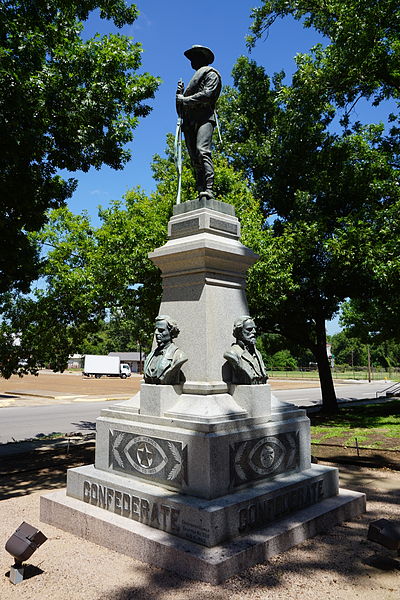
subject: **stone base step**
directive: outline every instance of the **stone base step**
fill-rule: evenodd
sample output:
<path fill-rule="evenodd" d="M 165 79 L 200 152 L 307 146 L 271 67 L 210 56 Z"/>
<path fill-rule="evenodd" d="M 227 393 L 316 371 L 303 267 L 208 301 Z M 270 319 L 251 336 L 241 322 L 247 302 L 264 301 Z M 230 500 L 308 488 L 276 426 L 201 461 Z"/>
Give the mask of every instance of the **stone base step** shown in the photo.
<path fill-rule="evenodd" d="M 65 490 L 56 491 L 41 497 L 41 521 L 100 545 L 142 561 L 192 579 L 204 581 L 216 585 L 256 564 L 266 562 L 270 557 L 285 551 L 322 531 L 344 521 L 353 519 L 365 511 L 365 494 L 348 490 L 341 489 L 339 495 L 323 500 L 312 506 L 298 511 L 266 527 L 241 536 L 223 544 L 210 548 L 182 539 L 164 531 L 153 528 L 67 496 Z"/>

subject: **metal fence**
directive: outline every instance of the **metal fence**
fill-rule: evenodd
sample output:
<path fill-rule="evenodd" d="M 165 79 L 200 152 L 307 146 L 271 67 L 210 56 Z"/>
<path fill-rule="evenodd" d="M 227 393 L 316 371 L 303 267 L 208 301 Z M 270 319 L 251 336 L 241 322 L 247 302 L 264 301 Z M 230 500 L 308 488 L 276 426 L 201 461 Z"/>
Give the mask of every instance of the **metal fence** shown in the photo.
<path fill-rule="evenodd" d="M 267 371 L 270 377 L 283 378 L 310 379 L 319 379 L 318 370 L 314 367 L 308 367 L 298 370 L 276 370 L 267 366 Z M 332 369 L 332 375 L 334 379 L 343 379 L 368 380 L 369 376 L 367 367 L 343 367 L 339 366 Z M 396 367 L 386 371 L 384 368 L 374 367 L 371 370 L 371 380 L 383 380 L 400 381 L 400 368 Z"/>

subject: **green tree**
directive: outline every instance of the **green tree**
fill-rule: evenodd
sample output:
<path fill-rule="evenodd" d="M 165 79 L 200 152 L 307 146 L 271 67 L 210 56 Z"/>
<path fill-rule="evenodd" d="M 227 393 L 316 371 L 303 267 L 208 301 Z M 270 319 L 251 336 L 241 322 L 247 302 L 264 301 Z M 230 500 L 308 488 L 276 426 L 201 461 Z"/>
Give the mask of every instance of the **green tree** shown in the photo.
<path fill-rule="evenodd" d="M 169 210 L 168 202 L 148 198 L 139 190 L 133 190 L 126 195 L 124 206 L 121 202 L 115 202 L 107 209 L 100 211 L 101 226 L 95 229 L 86 215 L 74 215 L 66 208 L 55 209 L 50 215 L 48 222 L 40 232 L 35 235 L 36 243 L 45 245 L 49 250 L 41 270 L 42 287 L 34 289 L 31 295 L 8 295 L 8 301 L 3 304 L 3 319 L 0 325 L 0 359 L 2 376 L 8 377 L 18 371 L 18 360 L 23 359 L 27 361 L 25 372 L 29 372 L 37 366 L 45 364 L 56 370 L 64 370 L 69 355 L 82 350 L 86 341 L 100 342 L 105 350 L 108 339 L 100 338 L 109 312 L 117 313 L 122 310 L 132 318 L 139 312 L 144 329 L 154 316 L 151 299 L 156 305 L 160 290 L 160 280 L 157 270 L 147 258 L 147 253 L 163 242 Z M 15 337 L 19 338 L 19 347 L 14 345 Z"/>
<path fill-rule="evenodd" d="M 397 0 L 381 0 L 377 1 L 365 0 L 315 0 L 311 3 L 306 0 L 261 0 L 261 6 L 252 10 L 252 34 L 248 39 L 249 46 L 254 46 L 255 42 L 270 28 L 277 19 L 290 15 L 302 22 L 304 27 L 314 29 L 327 38 L 328 43 L 325 50 L 323 63 L 317 76 L 324 80 L 323 84 L 341 105 L 351 102 L 360 97 L 373 98 L 375 104 L 386 98 L 400 98 L 400 42 L 399 38 L 400 22 L 400 8 Z"/>
<path fill-rule="evenodd" d="M 389 371 L 400 366 L 400 346 L 399 342 L 393 339 L 386 339 L 380 342 L 376 339 L 369 338 L 363 341 L 360 339 L 352 336 L 350 328 L 331 336 L 332 351 L 335 356 L 335 363 L 340 365 L 345 364 L 357 367 L 366 367 L 368 359 L 368 344 L 370 348 L 371 363 L 374 367 L 381 368 Z"/>
<path fill-rule="evenodd" d="M 390 372 L 394 368 L 398 368 L 400 365 L 400 344 L 395 340 L 385 340 L 381 343 L 371 347 L 371 358 L 373 366 L 378 366 Z"/>
<path fill-rule="evenodd" d="M 139 75 L 135 73 L 140 66 L 141 45 L 130 38 L 117 34 L 93 37 L 84 41 L 81 36 L 84 22 L 93 10 L 100 9 L 100 17 L 113 21 L 117 28 L 134 22 L 138 14 L 135 5 L 128 6 L 124 0 L 45 0 L 4 0 L 0 5 L 0 193 L 2 199 L 0 213 L 0 236 L 3 242 L 0 260 L 0 293 L 13 288 L 27 291 L 32 280 L 37 277 L 39 264 L 39 249 L 27 232 L 39 230 L 46 221 L 47 209 L 61 206 L 76 188 L 76 180 L 71 178 L 66 181 L 57 173 L 60 169 L 88 171 L 90 167 L 100 168 L 104 163 L 115 169 L 121 169 L 130 156 L 124 145 L 131 140 L 139 118 L 147 115 L 150 109 L 144 101 L 154 96 L 159 81 L 147 73 Z"/>
<path fill-rule="evenodd" d="M 114 351 L 127 352 L 137 352 L 142 354 L 142 361 L 146 353 L 150 352 L 152 340 L 138 315 L 128 315 L 120 309 L 112 311 L 110 313 L 104 321 L 99 320 L 97 331 L 88 335 L 80 344 L 79 351 L 83 354 L 97 354 L 104 355 Z"/>
<path fill-rule="evenodd" d="M 400 312 L 400 225 L 398 217 L 400 207 L 398 203 L 394 208 L 391 218 L 387 217 L 375 234 L 378 248 L 379 260 L 375 261 L 374 267 L 371 271 L 371 281 L 363 296 L 347 300 L 342 307 L 341 324 L 349 330 L 352 336 L 359 338 L 366 343 L 378 344 L 383 341 L 393 339 L 400 343 L 400 325 L 398 316 Z"/>
<path fill-rule="evenodd" d="M 336 398 L 326 350 L 325 321 L 331 319 L 346 298 L 361 296 L 368 287 L 377 261 L 377 237 L 381 222 L 387 219 L 399 202 L 395 149 L 388 143 L 381 125 L 362 126 L 356 123 L 341 135 L 331 128 L 337 110 L 330 100 L 329 90 L 324 90 L 313 75 L 318 66 L 313 58 L 304 55 L 297 57 L 297 69 L 291 85 L 283 85 L 283 74 L 274 77 L 272 83 L 261 67 L 243 57 L 238 60 L 233 73 L 234 88 L 226 90 L 219 107 L 226 143 L 226 151 L 235 167 L 245 169 L 248 176 L 254 180 L 254 192 L 260 202 L 265 217 L 264 230 L 251 241 L 261 259 L 252 269 L 249 280 L 249 296 L 253 314 L 258 314 L 262 330 L 280 334 L 295 343 L 310 348 L 318 364 L 324 408 L 328 411 L 337 410 Z M 317 60 L 324 60 L 321 52 Z"/>
<path fill-rule="evenodd" d="M 330 340 L 332 344 L 332 352 L 334 355 L 336 364 L 343 365 L 347 364 L 352 366 L 365 367 L 367 364 L 367 346 L 360 341 L 359 339 L 349 336 L 347 332 L 344 330 L 331 336 Z"/>
<path fill-rule="evenodd" d="M 275 363 L 273 357 L 280 353 L 284 353 L 283 356 L 288 357 L 286 364 L 285 369 L 301 369 L 309 366 L 309 363 L 315 361 L 313 354 L 306 348 L 297 344 L 291 343 L 291 341 L 278 334 L 264 333 L 258 337 L 257 346 L 263 356 L 265 363 L 268 368 Z"/>
<path fill-rule="evenodd" d="M 285 371 L 288 370 L 297 370 L 297 363 L 295 359 L 291 354 L 289 350 L 282 350 L 275 353 L 271 356 L 267 362 L 267 364 L 271 370 Z"/>
<path fill-rule="evenodd" d="M 352 114 L 352 109 L 361 98 L 377 106 L 384 100 L 390 100 L 399 106 L 400 94 L 400 42 L 399 38 L 400 8 L 397 2 L 386 0 L 375 2 L 355 0 L 334 0 L 328 3 L 318 0 L 312 3 L 303 1 L 263 0 L 260 7 L 253 10 L 252 34 L 248 41 L 250 46 L 271 27 L 276 19 L 291 15 L 302 22 L 304 27 L 313 27 L 326 38 L 327 43 L 324 49 L 320 44 L 314 48 L 307 59 L 313 67 L 308 76 L 308 83 L 320 90 L 341 109 L 341 124 L 348 129 Z M 363 287 L 363 294 L 351 297 L 344 307 L 342 321 L 345 326 L 351 328 L 351 335 L 375 346 L 386 340 L 400 340 L 399 313 L 400 282 L 399 209 L 398 195 L 393 186 L 394 179 L 398 180 L 399 168 L 399 132 L 398 113 L 388 115 L 386 135 L 375 139 L 375 146 L 393 169 L 386 182 L 382 178 L 379 184 L 383 209 L 372 216 L 366 209 L 364 219 L 360 213 L 358 229 L 364 229 L 366 254 L 360 266 L 369 270 L 369 283 Z M 377 183 L 371 180 L 371 187 Z"/>

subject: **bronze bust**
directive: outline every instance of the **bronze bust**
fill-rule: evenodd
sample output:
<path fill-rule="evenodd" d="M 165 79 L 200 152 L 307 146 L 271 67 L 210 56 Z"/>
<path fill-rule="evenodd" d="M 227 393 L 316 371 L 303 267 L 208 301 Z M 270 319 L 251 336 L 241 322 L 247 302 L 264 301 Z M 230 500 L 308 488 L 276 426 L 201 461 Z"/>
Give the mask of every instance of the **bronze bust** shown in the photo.
<path fill-rule="evenodd" d="M 257 384 L 265 384 L 268 378 L 262 356 L 255 346 L 256 338 L 256 327 L 252 318 L 247 315 L 237 318 L 234 324 L 233 335 L 236 340 L 228 352 L 224 353 L 224 358 L 226 358 L 230 367 L 230 382 L 234 384 L 246 384 L 250 385 Z"/>
<path fill-rule="evenodd" d="M 171 319 L 168 315 L 160 315 L 156 318 L 155 325 L 155 335 L 157 346 L 146 358 L 144 365 L 144 377 L 145 383 L 166 385 L 169 384 L 173 385 L 181 382 L 183 378 L 181 367 L 187 360 L 186 355 L 171 341 L 179 335 L 179 329 L 175 320 Z"/>

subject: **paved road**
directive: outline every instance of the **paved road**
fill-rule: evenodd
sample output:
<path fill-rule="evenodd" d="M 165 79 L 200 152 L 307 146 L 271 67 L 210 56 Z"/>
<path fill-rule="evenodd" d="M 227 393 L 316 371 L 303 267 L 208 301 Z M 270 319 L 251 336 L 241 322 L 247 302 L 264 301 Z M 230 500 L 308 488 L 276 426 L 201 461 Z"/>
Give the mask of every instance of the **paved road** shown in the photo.
<path fill-rule="evenodd" d="M 390 386 L 390 382 L 385 382 L 379 381 L 370 383 L 366 382 L 361 383 L 341 384 L 335 385 L 335 388 L 338 401 L 361 400 L 371 398 L 375 398 L 376 393 Z M 289 402 L 301 407 L 306 407 L 321 404 L 321 391 L 319 387 L 317 388 L 298 389 L 286 390 L 278 390 L 273 392 L 278 399 Z"/>
<path fill-rule="evenodd" d="M 0 443 L 23 440 L 31 437 L 35 437 L 39 434 L 49 434 L 55 432 L 68 433 L 82 431 L 88 432 L 95 429 L 95 421 L 101 411 L 107 404 L 102 402 L 79 403 L 43 406 L 23 407 L 8 407 L 0 409 Z"/>
<path fill-rule="evenodd" d="M 66 433 L 93 430 L 95 426 L 95 421 L 101 410 L 109 403 L 99 402 L 83 403 L 77 403 L 56 405 L 25 407 L 10 407 L 0 408 L 0 443 L 10 442 L 14 440 L 19 441 L 42 434 L 48 434 L 54 432 Z M 301 407 L 316 405 L 321 402 L 321 393 L 319 388 L 306 388 L 308 389 L 280 390 L 274 392 L 279 399 Z M 355 400 L 375 397 L 375 392 L 382 389 L 386 386 L 380 382 L 373 383 L 343 384 L 336 387 L 338 399 L 351 399 Z"/>

